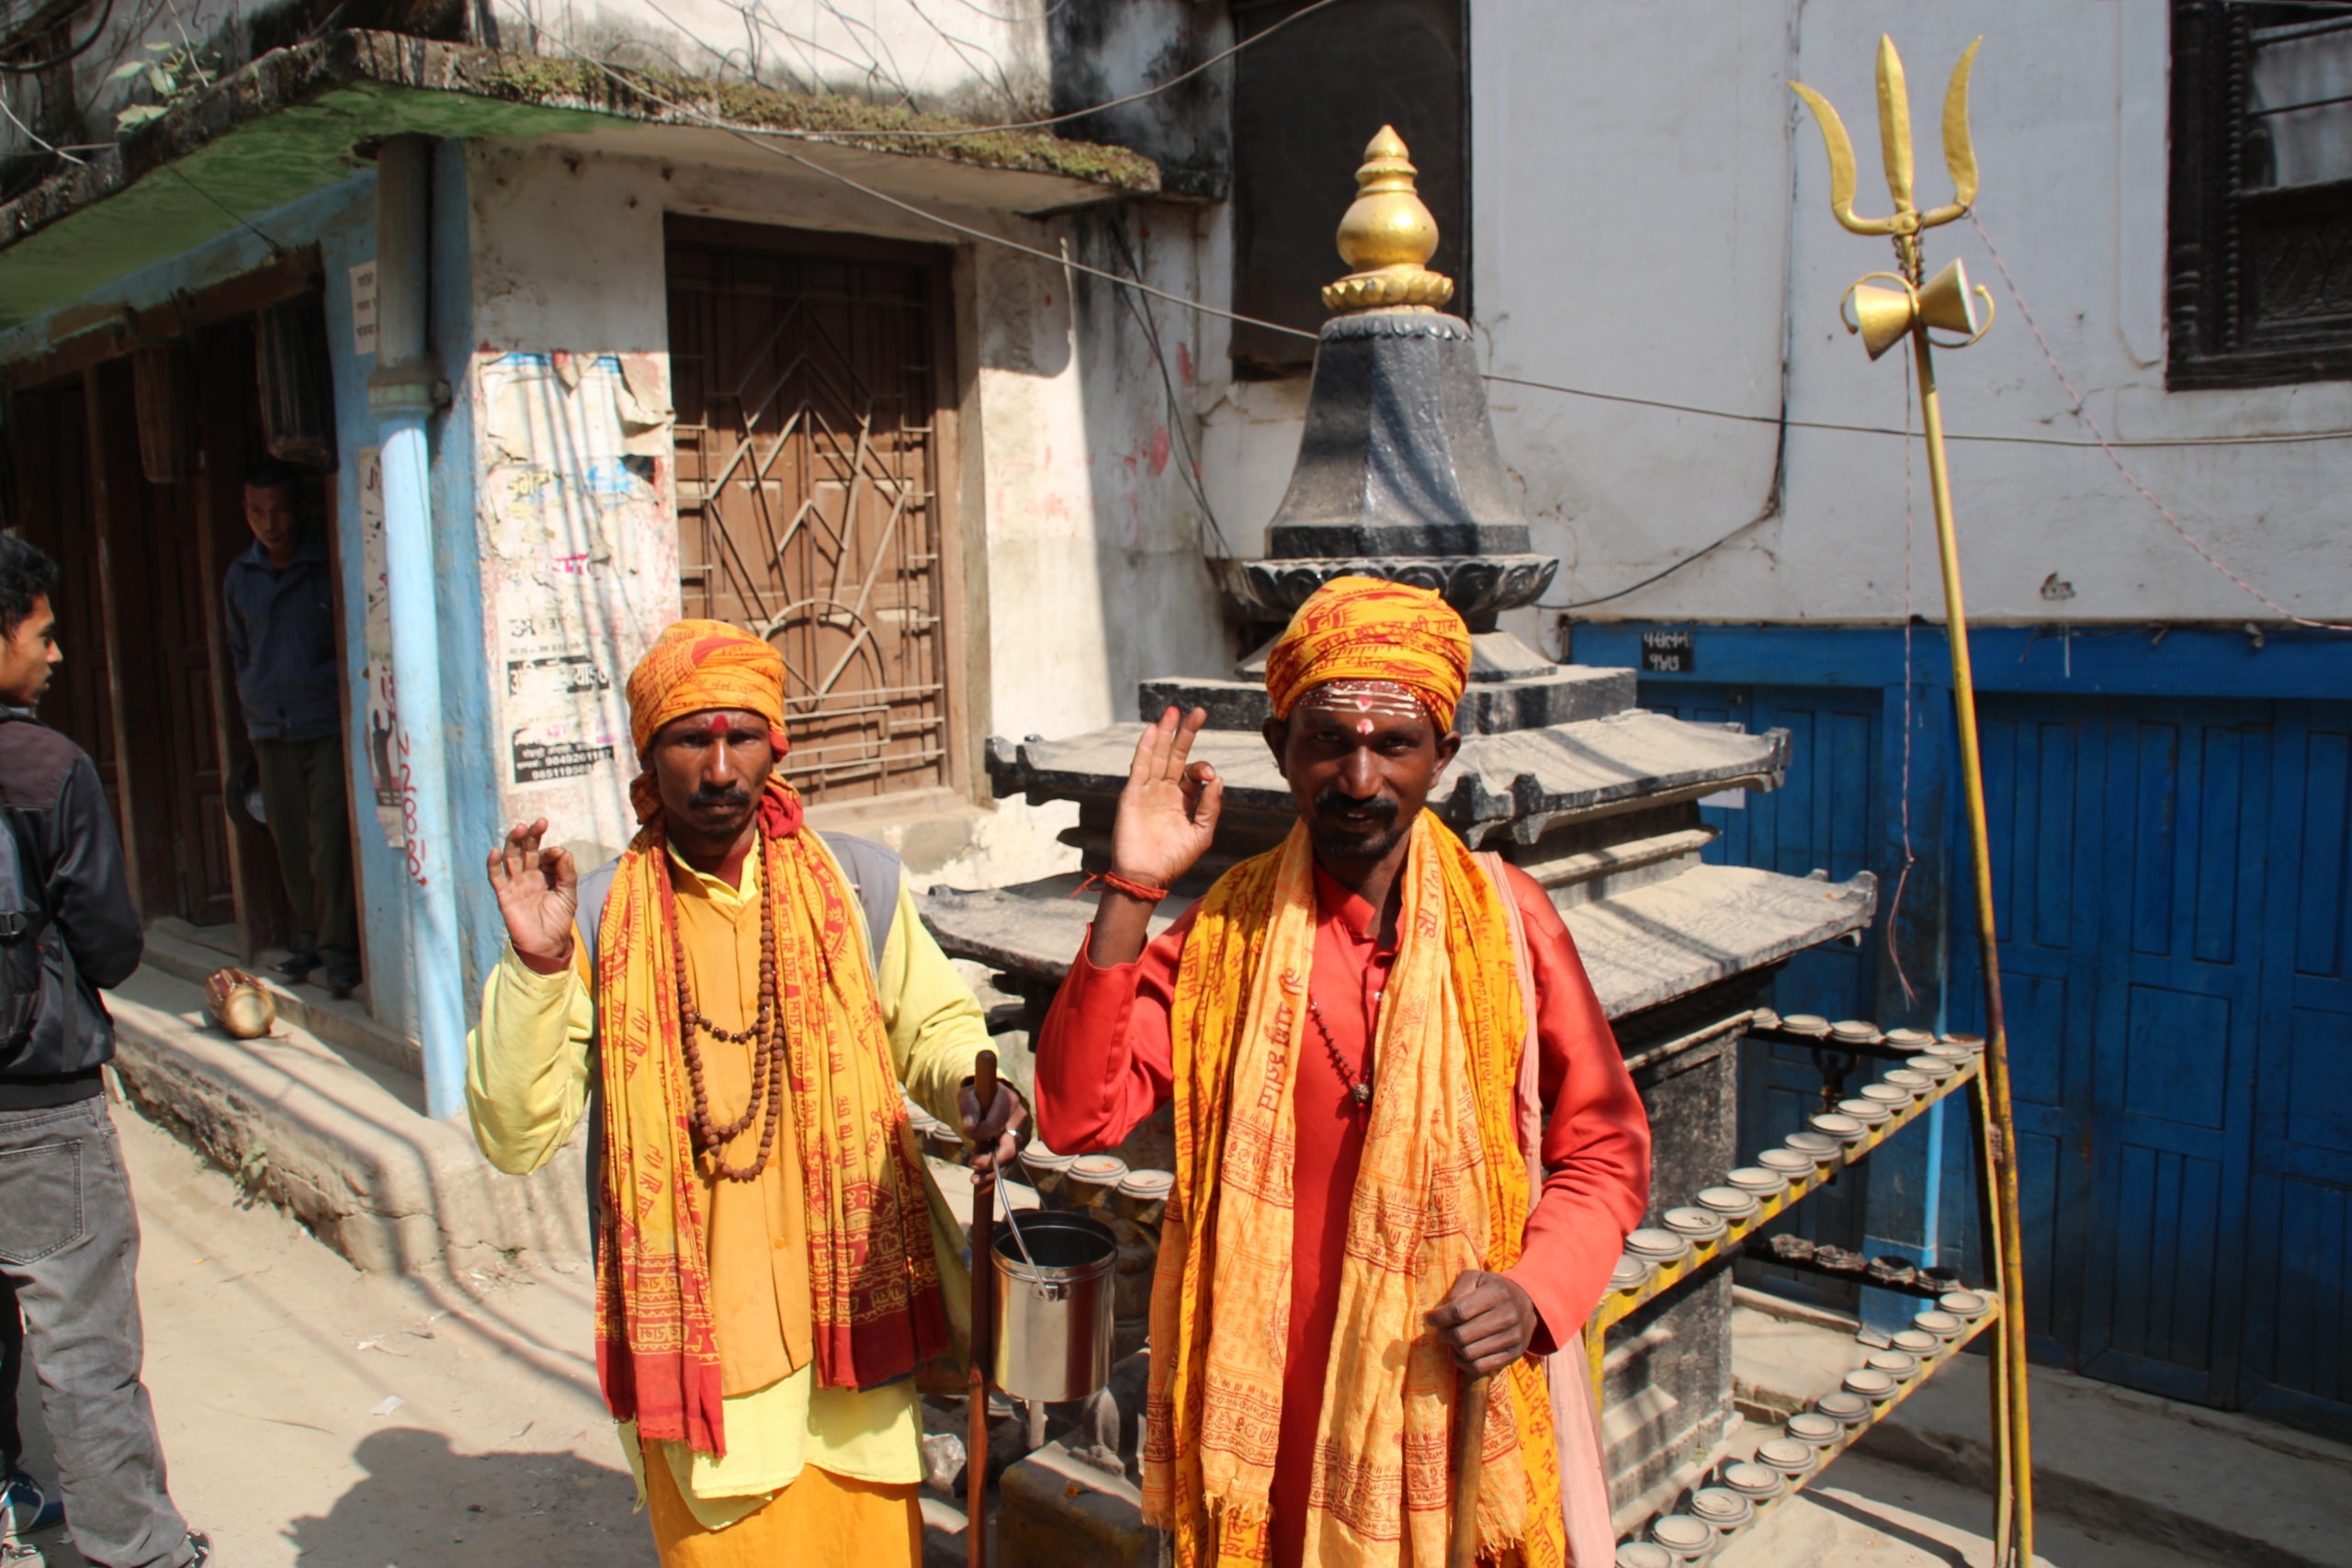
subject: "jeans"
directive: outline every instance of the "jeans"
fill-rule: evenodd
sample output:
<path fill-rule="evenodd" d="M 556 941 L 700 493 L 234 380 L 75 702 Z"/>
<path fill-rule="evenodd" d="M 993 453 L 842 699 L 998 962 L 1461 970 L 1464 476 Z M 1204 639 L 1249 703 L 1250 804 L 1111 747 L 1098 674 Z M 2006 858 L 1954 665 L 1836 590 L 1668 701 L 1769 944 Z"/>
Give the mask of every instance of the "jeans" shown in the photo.
<path fill-rule="evenodd" d="M 0 1315 L 19 1316 L 41 1388 L 43 1414 L 54 1446 L 59 1484 L 75 1545 L 96 1568 L 177 1568 L 190 1560 L 187 1526 L 168 1497 L 164 1460 L 147 1391 L 141 1381 L 142 1337 L 135 1280 L 140 1229 L 119 1145 L 103 1095 L 58 1108 L 0 1112 Z"/>
<path fill-rule="evenodd" d="M 252 742 L 256 761 L 256 778 L 297 929 L 288 942 L 294 953 L 315 952 L 332 981 L 348 983 L 357 980 L 360 971 L 342 738 L 338 735 L 312 740 L 257 739 Z"/>

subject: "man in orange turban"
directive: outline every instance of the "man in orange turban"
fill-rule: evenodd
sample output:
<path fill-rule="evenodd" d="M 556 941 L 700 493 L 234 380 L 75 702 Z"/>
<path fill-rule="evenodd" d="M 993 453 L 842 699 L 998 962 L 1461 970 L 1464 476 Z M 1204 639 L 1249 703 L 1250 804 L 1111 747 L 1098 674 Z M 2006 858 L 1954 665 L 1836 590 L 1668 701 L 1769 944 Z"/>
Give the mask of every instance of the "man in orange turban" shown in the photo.
<path fill-rule="evenodd" d="M 919 1371 L 951 1352 L 950 1315 L 965 1320 L 956 1234 L 921 1161 L 901 1092 L 967 1128 L 992 1162 L 1015 1149 L 1027 1112 L 1009 1093 L 982 1119 L 967 1085 L 988 1039 L 981 1010 L 918 919 L 896 856 L 870 842 L 804 830 L 800 799 L 776 770 L 786 750 L 783 660 L 768 643 L 724 623 L 688 619 L 668 627 L 630 676 L 627 693 L 642 772 L 630 789 L 642 827 L 626 853 L 582 877 L 564 850 L 543 847 L 547 821 L 515 826 L 488 860 L 511 946 L 486 986 L 481 1026 L 469 1042 L 469 1107 L 478 1143 L 499 1169 L 528 1173 L 554 1156 L 584 1111 L 591 1120 L 598 1377 L 639 1481 L 664 1568 L 764 1568 L 778 1562 L 911 1568 L 922 1557 Z"/>
<path fill-rule="evenodd" d="M 1178 1566 L 1433 1563 L 1446 1560 L 1453 1487 L 1447 1456 L 1464 1378 L 1490 1380 L 1478 1515 L 1481 1561 L 1603 1568 L 1614 1552 L 1579 1336 L 1648 1194 L 1647 1121 L 1568 933 L 1539 884 L 1494 855 L 1475 855 L 1423 806 L 1462 743 L 1453 728 L 1472 649 L 1464 623 L 1434 592 L 1344 577 L 1309 597 L 1269 654 L 1266 740 L 1293 792 L 1298 820 L 1283 844 L 1224 874 L 1163 935 L 1147 942 L 1148 915 L 1212 843 L 1223 783 L 1187 755 L 1206 715 L 1168 712 L 1143 731 L 1117 810 L 1106 891 L 1038 1041 L 1040 1131 L 1062 1153 L 1106 1149 L 1161 1104 L 1173 1101 L 1178 1164 L 1155 1280 L 1145 1510 L 1171 1538 Z M 1559 1377 L 1541 1359 L 1566 1349 Z"/>

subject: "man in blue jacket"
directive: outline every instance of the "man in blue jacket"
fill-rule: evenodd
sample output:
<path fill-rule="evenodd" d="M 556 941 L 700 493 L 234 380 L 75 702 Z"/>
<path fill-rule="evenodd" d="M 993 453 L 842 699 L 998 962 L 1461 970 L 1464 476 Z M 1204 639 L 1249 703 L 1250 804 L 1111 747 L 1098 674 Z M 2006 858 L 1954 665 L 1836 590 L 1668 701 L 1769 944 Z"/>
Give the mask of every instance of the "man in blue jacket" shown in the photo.
<path fill-rule="evenodd" d="M 9 1370 L 0 1394 L 0 1485 L 17 1524 L 48 1523 L 28 1478 L 18 1475 L 15 1364 L 20 1340 L 29 1340 L 74 1541 L 85 1559 L 104 1568 L 194 1568 L 210 1550 L 173 1507 L 150 1399 L 141 1379 L 143 1348 L 135 1283 L 139 1227 L 127 1172 L 103 1091 L 102 1066 L 114 1055 L 114 1026 L 98 992 L 128 979 L 144 953 L 141 920 L 128 886 L 119 840 L 90 758 L 31 714 L 61 658 L 51 602 L 59 569 L 35 547 L 0 534 L 0 1364 Z"/>
<path fill-rule="evenodd" d="M 266 817 L 297 926 L 281 973 L 292 983 L 322 966 L 334 995 L 346 996 L 360 979 L 347 811 L 334 581 L 325 541 L 303 524 L 299 508 L 299 472 L 286 464 L 266 459 L 248 469 L 243 491 L 245 517 L 256 542 L 231 564 L 224 585 L 226 637 Z"/>

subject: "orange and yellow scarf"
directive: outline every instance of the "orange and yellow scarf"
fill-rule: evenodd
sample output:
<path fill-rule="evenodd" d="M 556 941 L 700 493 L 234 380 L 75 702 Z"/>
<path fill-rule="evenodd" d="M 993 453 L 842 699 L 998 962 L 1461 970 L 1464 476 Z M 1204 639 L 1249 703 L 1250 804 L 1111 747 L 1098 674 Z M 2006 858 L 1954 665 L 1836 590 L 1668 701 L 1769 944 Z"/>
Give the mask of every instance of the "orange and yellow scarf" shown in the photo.
<path fill-rule="evenodd" d="M 1504 1269 L 1519 1258 L 1531 1190 L 1514 1117 L 1527 1018 L 1507 912 L 1495 885 L 1458 838 L 1426 812 L 1414 825 L 1401 886 L 1400 945 L 1374 1033 L 1377 1091 L 1350 1212 L 1335 1337 L 1324 1386 L 1304 1561 L 1333 1568 L 1442 1564 L 1450 1525 L 1449 1440 L 1459 1382 L 1452 1358 L 1422 1319 L 1466 1269 Z M 1317 925 L 1309 840 L 1300 825 L 1281 848 L 1238 865 L 1208 892 L 1184 949 L 1171 1009 L 1178 1180 L 1165 1219 L 1151 1311 L 1152 1361 L 1144 1491 L 1147 1519 L 1171 1532 L 1177 1568 L 1238 1568 L 1265 1562 L 1286 1349 L 1293 1230 L 1294 1082 Z M 1544 1367 L 1525 1357 L 1494 1380 L 1478 1513 L 1482 1560 L 1511 1553 L 1528 1568 L 1558 1568 L 1564 1558 L 1555 1441 Z"/>
<path fill-rule="evenodd" d="M 925 1181 L 896 1078 L 854 901 L 830 854 L 799 828 L 798 798 L 775 781 L 760 807 L 763 892 L 775 904 L 795 1147 L 775 1152 L 800 1161 L 806 1202 L 815 1371 L 821 1387 L 869 1388 L 910 1371 L 950 1345 Z M 615 1418 L 637 1421 L 643 1440 L 683 1440 L 697 1451 L 724 1456 L 722 1386 L 703 1214 L 704 1187 L 692 1145 L 671 926 L 663 912 L 671 867 L 658 814 L 623 854 L 603 916 L 596 970 L 604 1110 L 603 1213 L 597 1257 L 596 1335 L 600 1382 Z"/>

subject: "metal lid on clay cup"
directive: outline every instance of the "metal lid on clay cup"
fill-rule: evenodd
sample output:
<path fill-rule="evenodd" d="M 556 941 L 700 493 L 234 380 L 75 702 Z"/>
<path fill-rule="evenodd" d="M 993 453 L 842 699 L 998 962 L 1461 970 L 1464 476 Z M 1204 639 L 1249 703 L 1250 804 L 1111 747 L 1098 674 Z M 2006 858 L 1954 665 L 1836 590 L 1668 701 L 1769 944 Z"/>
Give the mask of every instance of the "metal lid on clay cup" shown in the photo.
<path fill-rule="evenodd" d="M 1807 1131 L 1792 1134 L 1784 1140 L 1784 1146 L 1812 1159 L 1817 1164 L 1826 1164 L 1837 1157 L 1843 1146 L 1840 1140 L 1818 1132 Z"/>
<path fill-rule="evenodd" d="M 1818 1460 L 1818 1452 L 1812 1445 L 1792 1438 L 1783 1437 L 1768 1439 L 1758 1444 L 1756 1453 L 1757 1461 L 1790 1477 L 1799 1476 L 1810 1471 Z"/>
<path fill-rule="evenodd" d="M 1908 1027 L 1900 1027 L 1885 1032 L 1883 1043 L 1897 1049 L 1919 1050 L 1934 1043 L 1935 1037 L 1929 1031 Z"/>
<path fill-rule="evenodd" d="M 1800 1412 L 1789 1417 L 1784 1429 L 1791 1438 L 1818 1448 L 1836 1442 L 1843 1435 L 1844 1426 L 1832 1416 L 1816 1411 Z"/>
<path fill-rule="evenodd" d="M 1752 1012 L 1749 1023 L 1750 1030 L 1766 1031 L 1775 1031 L 1782 1028 L 1782 1020 L 1778 1012 L 1769 1008 L 1758 1008 Z"/>
<path fill-rule="evenodd" d="M 1842 1043 L 1874 1045 L 1883 1040 L 1883 1034 L 1874 1024 L 1865 1021 L 1850 1020 L 1838 1021 L 1831 1026 L 1830 1033 L 1832 1038 Z"/>
<path fill-rule="evenodd" d="M 1810 1176 L 1817 1164 L 1810 1154 L 1791 1147 L 1776 1147 L 1761 1151 L 1757 1157 L 1757 1167 L 1781 1176 L 1784 1184 L 1792 1179 Z"/>
<path fill-rule="evenodd" d="M 1736 1168 L 1726 1173 L 1725 1185 L 1761 1200 L 1777 1195 L 1785 1190 L 1788 1185 L 1787 1173 L 1768 1168 L 1760 1165 Z"/>
<path fill-rule="evenodd" d="M 1913 1319 L 1914 1328 L 1926 1333 L 1939 1342 L 1947 1342 L 1958 1337 L 1965 1329 L 1965 1324 L 1957 1314 L 1939 1309 L 1928 1309 L 1917 1314 Z"/>
<path fill-rule="evenodd" d="M 1828 1020 L 1822 1015 L 1802 1014 L 1786 1015 L 1780 1021 L 1782 1032 L 1814 1038 L 1825 1038 L 1829 1035 L 1831 1027 Z"/>
<path fill-rule="evenodd" d="M 1849 1372 L 1843 1380 L 1843 1389 L 1875 1403 L 1888 1399 L 1896 1390 L 1896 1380 L 1885 1371 L 1867 1366 Z"/>
<path fill-rule="evenodd" d="M 1648 1541 L 1631 1541 L 1619 1545 L 1615 1554 L 1616 1568 L 1675 1568 L 1673 1555 L 1663 1547 Z"/>
<path fill-rule="evenodd" d="M 1689 1515 L 1708 1524 L 1723 1534 L 1735 1533 L 1747 1524 L 1754 1515 L 1753 1504 L 1745 1496 L 1722 1486 L 1709 1486 L 1694 1491 L 1686 1506 Z"/>
<path fill-rule="evenodd" d="M 1867 1127 L 1873 1127 L 1889 1120 L 1893 1114 L 1893 1107 L 1879 1100 L 1858 1096 L 1838 1100 L 1837 1112 L 1850 1116 Z"/>
<path fill-rule="evenodd" d="M 1873 1351 L 1866 1358 L 1865 1368 L 1883 1372 L 1898 1382 L 1908 1381 L 1917 1374 L 1919 1369 L 1918 1358 L 1905 1350 L 1891 1348 Z"/>
<path fill-rule="evenodd" d="M 1671 1263 L 1687 1256 L 1690 1249 L 1690 1239 L 1668 1229 L 1645 1228 L 1629 1233 L 1623 1247 L 1627 1255 L 1646 1259 L 1657 1264 Z"/>
<path fill-rule="evenodd" d="M 1697 1195 L 1697 1204 L 1723 1215 L 1729 1221 L 1744 1219 L 1756 1213 L 1759 1206 L 1756 1193 L 1735 1185 L 1703 1188 Z"/>
<path fill-rule="evenodd" d="M 1694 1562 L 1714 1546 L 1718 1532 L 1707 1522 L 1686 1514 L 1671 1514 L 1660 1517 L 1651 1526 L 1651 1539 L 1682 1562 Z"/>
<path fill-rule="evenodd" d="M 1917 1358 L 1923 1358 L 1935 1354 L 1941 1347 L 1943 1342 L 1931 1333 L 1917 1327 L 1897 1331 L 1890 1337 L 1892 1348 L 1895 1350 L 1910 1354 Z"/>
<path fill-rule="evenodd" d="M 1890 1070 L 1880 1082 L 1883 1085 L 1901 1089 L 1906 1096 L 1915 1098 L 1928 1091 L 1938 1080 L 1935 1076 L 1925 1071 L 1905 1066 Z M 1865 1092 L 1878 1086 L 1866 1086 Z"/>
<path fill-rule="evenodd" d="M 1949 1078 L 1960 1071 L 1958 1063 L 1948 1057 L 1922 1053 L 1906 1058 L 1905 1067 L 1922 1073 L 1937 1083 Z"/>
<path fill-rule="evenodd" d="M 1842 1390 L 1822 1394 L 1814 1401 L 1814 1410 L 1844 1427 L 1850 1427 L 1867 1419 L 1870 1413 L 1870 1402 L 1862 1396 L 1848 1391 Z"/>
<path fill-rule="evenodd" d="M 1159 1201 L 1166 1200 L 1171 1192 L 1174 1180 L 1173 1173 L 1162 1170 L 1130 1170 L 1117 1184 L 1117 1190 L 1122 1196 L 1144 1201 Z"/>
<path fill-rule="evenodd" d="M 1856 1143 L 1866 1136 L 1869 1129 L 1862 1121 L 1842 1111 L 1817 1112 L 1808 1118 L 1808 1124 L 1814 1133 L 1832 1139 L 1841 1145 Z"/>
<path fill-rule="evenodd" d="M 1130 1172 L 1126 1162 L 1114 1156 L 1102 1155 L 1089 1155 L 1074 1157 L 1068 1168 L 1072 1179 L 1090 1185 L 1114 1187 Z"/>
<path fill-rule="evenodd" d="M 1613 1291 L 1631 1291 L 1639 1289 L 1649 1278 L 1652 1267 L 1650 1260 L 1629 1254 L 1622 1255 L 1610 1278 L 1609 1286 Z"/>
<path fill-rule="evenodd" d="M 1661 1220 L 1667 1228 L 1687 1237 L 1695 1244 L 1709 1242 L 1723 1236 L 1727 1228 L 1724 1216 L 1711 1209 L 1697 1207 L 1679 1207 L 1666 1212 Z"/>
<path fill-rule="evenodd" d="M 1989 1308 L 1989 1301 L 1984 1294 L 1971 1291 L 1948 1292 L 1938 1299 L 1938 1306 L 1942 1310 L 1952 1314 L 1963 1319 L 1971 1320 L 1983 1315 Z"/>
<path fill-rule="evenodd" d="M 1872 1101 L 1896 1109 L 1905 1106 L 1915 1098 L 1914 1086 L 1894 1082 L 1890 1074 L 1888 1079 L 1864 1085 L 1859 1091 L 1857 1098 Z"/>
<path fill-rule="evenodd" d="M 1719 1483 L 1726 1489 L 1753 1501 L 1776 1497 L 1784 1489 L 1785 1480 L 1781 1472 L 1766 1465 L 1748 1461 L 1735 1461 L 1723 1466 L 1718 1476 Z"/>

